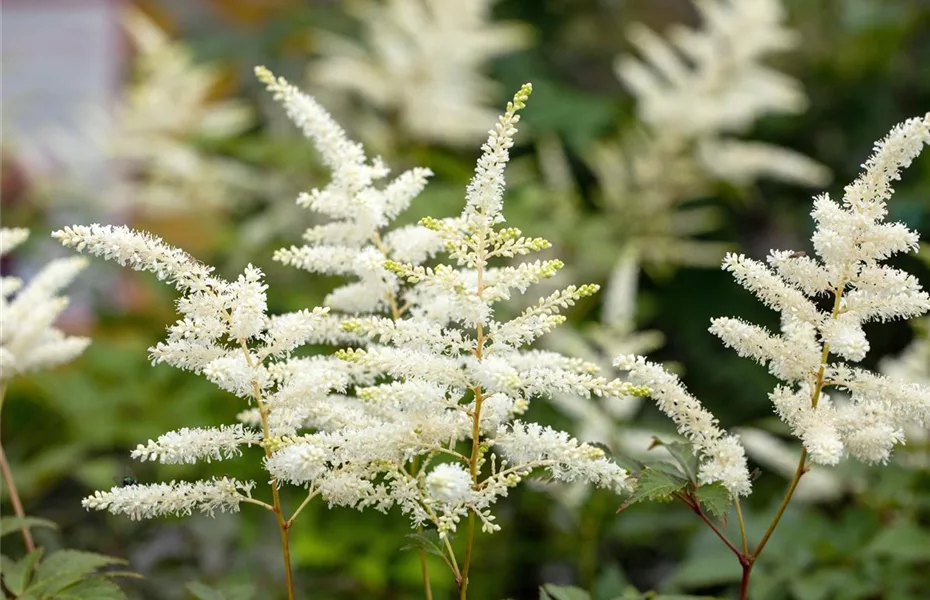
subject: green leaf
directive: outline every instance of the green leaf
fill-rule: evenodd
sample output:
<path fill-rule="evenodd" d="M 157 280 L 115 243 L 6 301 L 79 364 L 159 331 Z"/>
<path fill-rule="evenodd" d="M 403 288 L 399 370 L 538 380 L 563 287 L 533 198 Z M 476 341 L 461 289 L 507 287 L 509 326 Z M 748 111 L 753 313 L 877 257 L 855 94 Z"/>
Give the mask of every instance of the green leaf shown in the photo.
<path fill-rule="evenodd" d="M 405 550 L 414 549 L 423 550 L 431 554 L 441 557 L 445 557 L 442 546 L 442 542 L 436 530 L 424 530 L 426 531 L 406 535 L 404 536 L 411 542 L 400 549 Z"/>
<path fill-rule="evenodd" d="M 38 595 L 53 595 L 79 582 L 103 567 L 126 564 L 125 560 L 99 554 L 65 549 L 53 553 L 39 566 L 36 581 L 28 591 Z"/>
<path fill-rule="evenodd" d="M 2 517 L 0 520 L 0 537 L 20 531 L 24 527 L 28 528 L 39 527 L 44 527 L 53 529 L 57 529 L 57 525 L 52 521 L 45 519 L 33 517 Z"/>
<path fill-rule="evenodd" d="M 694 495 L 703 507 L 709 512 L 716 517 L 721 518 L 726 516 L 730 508 L 731 502 L 729 493 L 719 481 L 712 484 L 706 484 L 696 487 L 694 491 Z"/>
<path fill-rule="evenodd" d="M 792 579 L 789 584 L 789 588 L 796 597 L 808 600 L 824 600 L 837 597 L 836 590 L 848 576 L 846 569 L 824 569 L 815 571 L 809 574 L 802 574 Z"/>
<path fill-rule="evenodd" d="M 548 584 L 540 588 L 540 600 L 590 600 L 590 596 L 585 590 L 575 587 Z"/>
<path fill-rule="evenodd" d="M 912 524 L 902 523 L 897 523 L 880 531 L 866 549 L 866 553 L 875 556 L 881 556 L 902 561 L 916 562 L 930 559 L 930 534 Z"/>
<path fill-rule="evenodd" d="M 56 592 L 54 596 L 54 600 L 127 600 L 126 594 L 114 583 L 104 579 L 94 578 L 81 581 L 63 590 Z"/>
<path fill-rule="evenodd" d="M 630 473 L 638 473 L 646 468 L 646 463 L 643 462 L 631 456 L 622 453 L 612 452 L 607 452 L 608 455 L 619 465 Z"/>
<path fill-rule="evenodd" d="M 221 591 L 206 585 L 199 582 L 188 582 L 185 587 L 197 600 L 228 600 L 225 595 Z"/>
<path fill-rule="evenodd" d="M 33 566 L 40 558 L 44 550 L 40 547 L 33 552 L 28 554 L 18 562 L 4 555 L 0 556 L 0 575 L 5 586 L 12 592 L 17 595 L 21 594 L 26 588 L 32 578 L 33 570 Z"/>
<path fill-rule="evenodd" d="M 739 564 L 734 556 L 721 545 L 721 551 L 715 551 L 711 553 L 698 554 L 684 561 L 672 578 L 675 583 L 681 586 L 689 588 L 703 588 L 740 581 L 741 571 Z"/>
<path fill-rule="evenodd" d="M 689 486 L 689 482 L 680 476 L 661 470 L 649 466 L 639 476 L 635 488 L 630 496 L 618 510 L 622 510 L 631 505 L 646 500 L 668 501 L 674 493 L 685 489 Z"/>
<path fill-rule="evenodd" d="M 697 477 L 699 462 L 690 443 L 684 442 L 665 442 L 657 437 L 653 437 L 653 441 L 649 449 L 661 446 L 665 448 L 680 467 L 685 475 L 693 484 L 698 485 Z"/>

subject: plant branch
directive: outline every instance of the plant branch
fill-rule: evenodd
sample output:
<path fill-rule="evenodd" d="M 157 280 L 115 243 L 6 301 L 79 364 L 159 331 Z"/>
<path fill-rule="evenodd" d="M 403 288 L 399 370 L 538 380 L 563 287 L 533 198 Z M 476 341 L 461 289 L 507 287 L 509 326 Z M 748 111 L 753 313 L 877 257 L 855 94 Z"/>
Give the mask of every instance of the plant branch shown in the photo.
<path fill-rule="evenodd" d="M 270 481 L 273 503 L 272 509 L 279 527 L 285 571 L 285 576 L 288 596 L 288 600 L 294 600 L 294 590 L 292 574 L 288 532 L 289 524 L 283 517 L 277 480 L 272 476 Z M 262 399 L 261 389 L 256 380 L 252 384 L 254 397 L 261 417 L 264 441 L 270 439 L 270 430 L 268 424 L 268 410 Z M 239 343 L 245 355 L 246 361 L 249 367 L 254 367 L 253 358 L 245 341 L 240 338 Z M 272 454 L 270 447 L 266 444 L 264 448 L 266 457 L 270 458 Z"/>
<path fill-rule="evenodd" d="M 729 539 L 704 512 L 701 508 L 699 502 L 690 495 L 682 494 L 677 494 L 692 510 L 696 514 L 702 519 L 734 554 L 740 559 L 741 563 L 744 559 L 744 555 L 740 551 Z"/>
<path fill-rule="evenodd" d="M 287 527 L 290 528 L 290 527 L 296 519 L 300 513 L 318 493 L 318 490 L 309 490 L 307 496 L 291 516 L 286 522 Z"/>
<path fill-rule="evenodd" d="M 482 388 L 479 386 L 474 388 L 475 400 L 475 407 L 473 416 L 471 456 L 469 462 L 469 469 L 475 491 L 480 489 L 478 478 L 478 467 L 480 440 L 480 416 L 483 399 Z M 462 578 L 460 590 L 460 600 L 467 600 L 468 576 L 473 553 L 475 522 L 475 513 L 473 508 L 469 513 L 467 530 L 466 551 L 462 571 Z M 483 231 L 479 243 L 475 243 L 478 256 L 476 263 L 476 274 L 477 278 L 476 295 L 481 298 L 484 291 L 484 270 L 486 255 Z M 483 326 L 479 321 L 476 327 L 476 342 L 474 353 L 477 360 L 481 362 L 483 355 L 484 335 Z"/>
<path fill-rule="evenodd" d="M 742 553 L 745 555 L 749 554 L 746 532 L 745 523 L 739 498 L 736 498 L 734 502 L 735 507 L 738 519 L 738 523 L 740 531 L 742 549 Z"/>
<path fill-rule="evenodd" d="M 10 496 L 10 501 L 12 505 L 15 515 L 20 518 L 25 518 L 25 513 L 13 477 L 12 472 L 7 461 L 2 445 L 0 441 L 0 468 Z M 31 552 L 35 551 L 36 547 L 29 528 L 25 526 L 21 528 L 27 552 Z M 0 386 L 0 408 L 2 408 L 2 404 L 5 397 L 6 389 L 6 385 Z"/>

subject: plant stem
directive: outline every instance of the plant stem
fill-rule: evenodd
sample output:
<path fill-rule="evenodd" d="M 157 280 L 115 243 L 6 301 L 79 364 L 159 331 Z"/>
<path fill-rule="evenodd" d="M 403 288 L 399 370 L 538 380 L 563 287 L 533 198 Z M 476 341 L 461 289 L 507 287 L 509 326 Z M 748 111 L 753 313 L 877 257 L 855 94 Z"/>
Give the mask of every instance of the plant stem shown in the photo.
<path fill-rule="evenodd" d="M 481 488 L 478 479 L 478 467 L 480 440 L 480 415 L 483 398 L 482 387 L 474 387 L 475 401 L 472 432 L 472 448 L 469 463 L 469 469 L 475 491 Z M 473 509 L 469 514 L 467 530 L 466 551 L 462 571 L 462 577 L 460 589 L 460 600 L 467 600 L 468 578 L 473 551 L 475 522 L 475 514 Z M 483 232 L 475 246 L 478 255 L 476 263 L 476 274 L 477 278 L 476 293 L 479 298 L 483 296 L 484 286 L 484 269 L 486 257 L 486 251 Z M 474 353 L 477 360 L 481 362 L 483 355 L 484 335 L 482 322 L 476 325 L 476 343 Z"/>
<path fill-rule="evenodd" d="M 431 584 L 429 574 L 429 567 L 425 550 L 421 547 L 418 551 L 421 569 L 421 578 L 423 583 L 425 596 L 426 600 L 432 600 L 432 595 Z M 415 476 L 419 473 L 421 465 L 420 456 L 415 456 L 412 461 L 411 468 L 411 473 L 406 475 L 415 480 Z M 394 311 L 394 317 L 396 321 L 399 317 L 392 303 L 392 311 Z M 423 527 L 418 525 L 417 534 L 422 533 Z M 390 296 L 393 298 L 393 294 Z"/>
<path fill-rule="evenodd" d="M 480 410 L 483 399 L 482 390 L 479 386 L 475 390 L 475 409 L 473 419 L 473 440 L 471 456 L 469 463 L 469 468 L 475 490 L 479 488 L 477 471 L 480 431 Z M 468 577 L 473 551 L 475 520 L 475 514 L 473 510 L 469 512 L 467 531 L 466 551 L 462 569 L 462 578 L 460 600 L 467 600 Z M 481 330 L 479 324 L 479 339 L 481 339 Z"/>
<path fill-rule="evenodd" d="M 2 445 L 0 441 L 0 468 L 10 496 L 10 501 L 12 505 L 15 515 L 20 518 L 25 518 L 25 513 L 8 463 Z M 35 551 L 36 547 L 29 528 L 25 526 L 21 528 L 27 552 L 31 552 Z M 3 400 L 5 399 L 6 385 L 0 386 L 0 409 L 2 409 Z"/>
<path fill-rule="evenodd" d="M 737 515 L 740 532 L 742 549 L 743 555 L 749 555 L 746 533 L 745 523 L 739 498 L 736 498 L 734 502 Z"/>
<path fill-rule="evenodd" d="M 718 527 L 713 522 L 702 510 L 698 501 L 690 495 L 680 495 L 683 501 L 708 525 L 727 547 L 742 561 L 744 555 L 740 551 Z"/>
<path fill-rule="evenodd" d="M 284 519 L 279 495 L 277 479 L 272 476 L 270 482 L 273 501 L 273 509 L 280 532 L 287 590 L 289 600 L 295 600 L 288 535 L 289 522 Z M 263 440 L 270 440 L 270 430 L 268 424 L 268 410 L 263 402 L 261 389 L 257 382 L 252 381 L 253 395 L 260 413 L 263 431 Z M 254 365 L 253 358 L 245 340 L 238 340 L 245 356 L 249 368 Z M 269 446 L 265 443 L 264 448 L 267 459 L 271 457 L 272 452 Z"/>
<path fill-rule="evenodd" d="M 426 554 L 421 548 L 419 553 L 420 559 L 422 579 L 423 580 L 425 599 L 428 600 L 432 600 L 433 598 Z"/>
<path fill-rule="evenodd" d="M 749 583 L 752 569 L 754 563 L 749 561 L 741 562 L 742 572 L 740 592 L 739 600 L 748 600 Z"/>
<path fill-rule="evenodd" d="M 290 528 L 290 527 L 296 519 L 299 514 L 316 495 L 318 491 L 316 490 L 309 490 L 307 496 L 291 516 L 286 522 L 287 527 Z"/>
<path fill-rule="evenodd" d="M 802 449 L 800 459 L 795 473 L 790 483 L 787 491 L 773 519 L 759 543 L 751 556 L 755 560 L 761 553 L 778 524 L 786 509 L 792 497 L 801 478 L 806 471 L 806 465 L 807 453 L 806 449 Z"/>
<path fill-rule="evenodd" d="M 740 600 L 748 600 L 749 581 L 752 568 L 777 527 L 789 504 L 803 475 L 808 471 L 807 461 L 808 453 L 806 448 L 802 448 L 797 467 L 786 492 L 770 524 L 759 543 L 751 554 L 743 554 L 741 562 L 743 570 L 741 585 Z M 814 389 L 811 395 L 811 407 L 816 408 L 825 383 L 825 371 L 830 352 L 830 345 L 824 342 L 821 358 Z M 834 304 L 832 310 L 831 319 L 836 319 L 839 313 L 842 298 L 846 283 L 844 279 L 834 290 Z M 741 532 L 743 529 L 743 521 L 740 513 Z M 740 508 L 737 501 L 737 512 Z"/>
<path fill-rule="evenodd" d="M 425 598 L 428 600 L 432 600 L 432 595 L 428 563 L 426 553 L 421 547 L 418 551 L 420 560 L 422 577 L 424 586 Z M 387 294 L 388 301 L 391 312 L 392 318 L 395 322 L 401 319 L 402 315 L 407 309 L 409 305 L 399 306 L 397 300 L 396 293 L 392 291 Z M 384 244 L 379 231 L 375 231 L 372 240 L 377 249 L 386 257 L 390 255 L 389 251 Z M 418 457 L 415 457 L 413 467 L 415 474 L 418 467 Z M 422 527 L 417 528 L 418 533 L 422 532 Z M 453 451 L 451 453 L 465 459 Z M 438 449 L 442 452 L 446 452 L 446 449 Z"/>
<path fill-rule="evenodd" d="M 21 501 L 16 488 L 10 468 L 3 450 L 2 445 L 0 445 L 0 468 L 2 468 L 3 477 L 9 493 L 11 502 L 15 515 L 20 518 L 25 518 L 25 513 Z M 27 552 L 33 552 L 36 548 L 35 544 L 30 531 L 28 527 L 24 526 L 21 529 Z"/>

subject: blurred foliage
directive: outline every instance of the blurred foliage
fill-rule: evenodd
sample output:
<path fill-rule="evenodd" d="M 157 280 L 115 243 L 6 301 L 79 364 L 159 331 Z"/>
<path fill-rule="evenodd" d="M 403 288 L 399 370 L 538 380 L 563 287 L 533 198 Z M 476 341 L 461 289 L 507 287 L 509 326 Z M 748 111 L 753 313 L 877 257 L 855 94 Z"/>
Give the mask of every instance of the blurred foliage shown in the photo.
<path fill-rule="evenodd" d="M 66 549 L 54 550 L 46 555 L 45 546 L 38 546 L 19 560 L 0 554 L 0 581 L 5 597 L 26 600 L 127 600 L 126 593 L 112 580 L 116 578 L 137 577 L 133 572 L 115 570 L 111 567 L 127 564 L 125 560 L 99 554 Z M 48 520 L 29 517 L 4 517 L 0 522 L 0 536 L 6 536 L 26 529 L 41 528 L 55 528 L 55 524 Z"/>
<path fill-rule="evenodd" d="M 171 297 L 146 279 L 97 264 L 88 279 L 98 282 L 74 301 L 93 307 L 94 321 L 77 311 L 70 328 L 95 338 L 85 355 L 69 367 L 13 383 L 4 406 L 1 435 L 28 513 L 57 521 L 68 547 L 125 557 L 144 578 L 123 585 L 132 597 L 159 599 L 271 599 L 283 587 L 276 535 L 268 516 L 247 510 L 236 516 L 136 523 L 82 511 L 79 499 L 123 476 L 134 445 L 172 429 L 226 422 L 243 408 L 205 381 L 165 366 L 150 367 L 146 354 L 172 319 Z M 592 0 L 501 0 L 494 18 L 525 21 L 535 32 L 532 46 L 489 65 L 501 93 L 496 105 L 526 80 L 536 89 L 514 155 L 505 209 L 509 222 L 531 235 L 549 236 L 577 275 L 603 283 L 625 240 L 589 232 L 607 227 L 597 201 L 596 179 L 584 156 L 592 144 L 633 123 L 633 105 L 611 70 L 615 56 L 630 49 L 622 33 L 626 25 L 638 20 L 660 31 L 672 22 L 694 23 L 695 13 L 687 0 L 608 2 Z M 270 260 L 272 249 L 296 240 L 308 219 L 291 208 L 298 191 L 319 183 L 322 172 L 308 146 L 272 112 L 250 75 L 253 64 L 264 64 L 299 82 L 318 41 L 314 32 L 327 29 L 345 34 L 352 26 L 339 1 L 192 1 L 147 0 L 140 5 L 188 43 L 196 60 L 222 65 L 227 75 L 221 94 L 250 99 L 265 121 L 233 137 L 211 143 L 210 150 L 274 178 L 275 199 L 256 198 L 243 209 L 201 216 L 133 222 L 195 252 L 205 262 L 238 269 L 248 260 L 267 270 L 273 308 L 285 310 L 318 304 L 333 283 L 277 266 Z M 623 500 L 598 491 L 572 512 L 538 491 L 518 490 L 500 513 L 501 533 L 477 536 L 475 598 L 684 598 L 685 593 L 734 598 L 740 568 L 715 536 L 682 504 L 640 503 L 614 515 Z M 930 4 L 911 0 L 789 1 L 790 23 L 803 36 L 801 48 L 777 58 L 776 65 L 804 83 L 811 105 L 803 114 L 762 119 L 751 137 L 806 153 L 833 170 L 832 193 L 855 177 L 873 142 L 897 122 L 930 109 Z M 793 503 L 754 572 L 754 600 L 876 599 L 919 600 L 930 587 L 930 474 L 897 464 L 861 471 L 839 499 L 817 505 Z M 756 424 L 772 414 L 767 396 L 775 381 L 763 369 L 727 351 L 706 332 L 710 317 L 735 314 L 754 322 L 774 324 L 775 317 L 716 269 L 676 268 L 640 274 L 636 326 L 662 332 L 666 342 L 652 357 L 682 365 L 684 382 L 727 427 Z M 298 589 L 317 599 L 423 597 L 417 552 L 403 550 L 409 530 L 397 515 L 334 510 L 313 502 L 291 533 Z M 811 192 L 782 183 L 763 182 L 740 189 L 718 185 L 696 200 L 722 214 L 719 228 L 700 235 L 702 241 L 730 245 L 758 258 L 774 247 L 809 250 Z M 413 165 L 429 166 L 437 175 L 406 218 L 452 215 L 459 210 L 478 150 L 433 149 L 410 142 L 395 146 L 387 161 L 397 171 Z M 930 162 L 925 155 L 904 175 L 891 206 L 891 215 L 930 239 Z M 44 229 L 62 217 L 29 204 L 19 188 L 27 184 L 4 161 L 3 225 Z M 764 472 L 745 508 L 751 539 L 759 539 L 786 484 L 779 476 Z M 907 324 L 893 323 L 868 329 L 872 349 L 864 364 L 873 369 L 883 357 L 898 354 L 914 336 Z M 131 467 L 141 481 L 188 479 L 215 472 L 213 465 L 163 467 L 146 463 Z M 548 175 L 540 148 L 561 146 L 572 191 L 557 192 L 538 179 Z M 439 558 L 429 557 L 435 598 L 450 598 L 455 584 Z M 225 465 L 235 477 L 262 479 L 255 453 Z M 598 304 L 579 305 L 565 326 L 580 329 L 599 319 Z M 646 403 L 635 416 L 637 425 L 671 432 L 670 424 Z M 930 265 L 907 257 L 896 262 L 928 285 Z M 565 416 L 542 403 L 533 408 L 541 421 L 570 426 Z M 582 586 L 592 594 L 565 587 L 539 588 L 546 583 Z M 284 503 L 294 507 L 301 499 L 284 494 Z"/>

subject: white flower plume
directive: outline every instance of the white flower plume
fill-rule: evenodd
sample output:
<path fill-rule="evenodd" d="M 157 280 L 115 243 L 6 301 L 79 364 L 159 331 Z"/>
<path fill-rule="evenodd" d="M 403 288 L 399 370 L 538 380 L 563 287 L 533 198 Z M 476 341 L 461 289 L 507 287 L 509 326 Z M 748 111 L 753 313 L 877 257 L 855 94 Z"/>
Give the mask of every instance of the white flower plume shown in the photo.
<path fill-rule="evenodd" d="M 470 0 L 466 2 L 452 2 L 444 0 L 390 0 L 384 3 L 367 1 L 352 4 L 351 12 L 363 26 L 364 44 L 332 34 L 320 32 L 320 59 L 310 66 L 310 79 L 322 88 L 340 90 L 339 104 L 346 105 L 345 96 L 359 96 L 367 105 L 398 116 L 403 135 L 419 140 L 458 144 L 477 142 L 496 114 L 486 104 L 494 95 L 497 86 L 481 72 L 491 59 L 521 48 L 527 44 L 529 30 L 520 24 L 491 22 L 491 9 L 496 0 Z M 385 128 L 380 121 L 368 123 L 369 128 Z M 391 135 L 383 131 L 373 137 Z"/>
<path fill-rule="evenodd" d="M 107 103 L 90 107 L 67 130 L 51 129 L 20 141 L 28 169 L 36 171 L 32 180 L 38 183 L 40 200 L 59 205 L 68 201 L 83 212 L 92 207 L 94 216 L 106 211 L 135 211 L 150 214 L 227 210 L 268 191 L 268 180 L 244 163 L 209 149 L 215 144 L 202 144 L 200 140 L 224 140 L 236 136 L 254 124 L 254 112 L 243 100 L 215 97 L 224 75 L 221 66 L 202 62 L 183 41 L 174 39 L 136 5 L 126 3 L 119 8 L 124 33 L 133 46 L 132 61 L 125 66 L 132 72 L 114 99 L 109 93 Z"/>
<path fill-rule="evenodd" d="M 598 290 L 594 285 L 571 286 L 540 299 L 512 321 L 496 321 L 493 306 L 525 292 L 532 284 L 552 277 L 563 265 L 559 260 L 504 262 L 549 248 L 547 240 L 524 236 L 518 228 L 503 226 L 504 173 L 521 111 L 532 89 L 527 83 L 516 95 L 489 135 L 467 190 L 465 208 L 459 218 L 440 220 L 426 217 L 416 226 L 382 232 L 425 183 L 412 175 L 400 184 L 378 189 L 367 179 L 341 201 L 339 214 L 316 201 L 325 191 L 306 195 L 305 205 L 332 216 L 334 221 L 307 230 L 306 245 L 278 252 L 278 260 L 313 271 L 357 276 L 359 281 L 347 289 L 366 298 L 343 304 L 339 290 L 326 299 L 334 309 L 358 315 L 341 319 L 341 328 L 358 347 L 337 351 L 342 364 L 357 369 L 343 385 L 345 395 L 329 395 L 343 416 L 313 410 L 306 422 L 318 431 L 280 438 L 265 466 L 276 479 L 307 487 L 331 504 L 383 510 L 397 504 L 416 526 L 431 524 L 444 537 L 455 530 L 462 518 L 474 513 L 488 532 L 498 530 L 491 507 L 536 468 L 547 470 L 555 479 L 590 483 L 616 491 L 625 487 L 626 472 L 596 448 L 581 443 L 563 432 L 516 420 L 536 397 L 565 392 L 618 399 L 645 393 L 641 387 L 600 376 L 597 367 L 556 354 L 520 349 L 565 320 L 559 313 Z M 333 148 L 356 148 L 322 116 L 300 116 L 321 110 L 281 80 L 261 75 L 295 111 L 291 116 L 316 141 L 324 124 L 330 132 Z M 326 161 L 335 174 L 364 162 L 363 154 L 354 151 Z M 422 264 L 443 250 L 449 255 L 446 263 Z M 431 469 L 414 465 L 429 465 L 434 459 L 443 461 Z"/>
<path fill-rule="evenodd" d="M 876 143 L 872 156 L 863 164 L 864 172 L 846 188 L 842 203 L 833 202 L 827 194 L 816 197 L 812 214 L 816 224 L 812 239 L 817 258 L 790 251 L 773 251 L 768 258 L 768 266 L 740 255 L 728 255 L 722 265 L 744 287 L 781 315 L 782 329 L 777 335 L 734 318 L 714 318 L 710 331 L 743 356 L 752 357 L 789 385 L 779 386 L 771 396 L 776 411 L 802 443 L 812 461 L 833 466 L 847 454 L 868 462 L 887 462 L 894 445 L 904 441 L 904 427 L 909 423 L 925 427 L 930 421 L 930 389 L 926 385 L 890 380 L 830 359 L 831 355 L 854 363 L 863 360 L 871 348 L 862 325 L 871 321 L 918 317 L 930 310 L 930 296 L 912 275 L 880 263 L 898 253 L 918 250 L 918 235 L 903 224 L 885 222 L 893 182 L 930 141 L 930 114 L 897 124 L 885 138 Z M 831 386 L 850 392 L 850 402 L 834 406 L 822 391 Z M 830 309 L 820 309 L 815 302 L 820 295 L 831 296 Z"/>
<path fill-rule="evenodd" d="M 68 305 L 68 299 L 57 294 L 64 288 L 68 286 L 87 265 L 86 259 L 80 258 L 55 259 L 47 264 L 24 286 L 22 280 L 16 277 L 6 276 L 0 280 L 0 383 L 5 382 L 17 375 L 53 367 L 69 362 L 81 354 L 90 343 L 88 338 L 67 335 L 52 325 Z M 0 228 L 0 258 L 5 256 L 29 236 L 27 228 Z"/>
<path fill-rule="evenodd" d="M 727 246 L 700 238 L 720 226 L 726 215 L 712 207 L 688 205 L 689 201 L 707 194 L 719 180 L 742 188 L 761 178 L 772 178 L 806 186 L 824 186 L 830 179 L 829 171 L 814 160 L 787 148 L 740 137 L 760 119 L 771 114 L 797 113 L 808 105 L 800 82 L 766 64 L 772 56 L 798 47 L 801 36 L 786 26 L 782 0 L 697 0 L 693 3 L 700 20 L 700 26 L 673 25 L 664 36 L 639 23 L 628 28 L 627 37 L 637 56 L 621 56 L 616 63 L 616 73 L 635 98 L 640 127 L 623 131 L 618 137 L 598 143 L 586 158 L 598 181 L 601 205 L 610 216 L 614 237 L 623 237 L 635 250 L 639 260 L 646 264 L 711 266 L 718 263 Z"/>
<path fill-rule="evenodd" d="M 135 484 L 115 487 L 108 491 L 98 491 L 82 500 L 82 504 L 86 509 L 105 510 L 115 515 L 123 514 L 134 520 L 138 520 L 169 515 L 190 516 L 195 510 L 212 517 L 216 511 L 234 513 L 239 511 L 239 504 L 249 499 L 254 482 L 244 482 L 224 477 L 192 482 L 177 482 L 149 484 Z"/>
<path fill-rule="evenodd" d="M 701 460 L 699 477 L 702 483 L 720 482 L 734 497 L 749 495 L 751 487 L 745 452 L 737 437 L 726 433 L 719 428 L 717 420 L 698 400 L 688 393 L 678 378 L 661 367 L 640 357 L 627 355 L 616 357 L 614 364 L 618 369 L 629 372 L 629 381 L 648 388 L 658 407 L 674 421 L 680 433 L 690 441 Z"/>
<path fill-rule="evenodd" d="M 250 264 L 233 282 L 214 276 L 214 270 L 156 237 L 124 227 L 94 225 L 67 227 L 52 234 L 64 245 L 106 258 L 140 271 L 151 272 L 175 286 L 182 294 L 176 305 L 181 318 L 168 328 L 167 339 L 150 348 L 153 363 L 163 362 L 202 375 L 221 388 L 257 406 L 259 431 L 247 428 L 240 424 L 210 428 L 182 428 L 140 445 L 132 453 L 133 458 L 174 464 L 230 459 L 241 455 L 241 445 L 265 445 L 269 438 L 297 430 L 311 411 L 313 401 L 322 401 L 330 390 L 346 383 L 337 377 L 316 377 L 320 389 L 304 394 L 301 380 L 292 376 L 291 352 L 319 336 L 316 330 L 327 314 L 327 309 L 304 310 L 273 316 L 269 316 L 263 272 Z M 206 482 L 136 485 L 99 492 L 85 500 L 85 507 L 126 514 L 134 519 L 171 514 L 189 515 L 195 509 L 212 515 L 215 510 L 235 511 L 253 486 L 225 478 Z M 300 393 L 308 405 L 297 411 L 288 399 Z M 299 358 L 295 364 L 310 364 Z"/>

